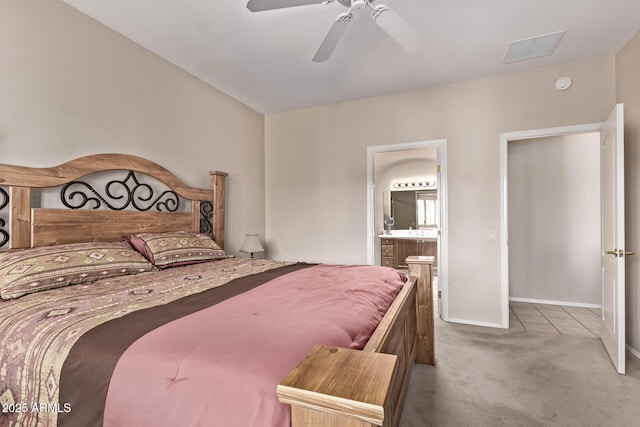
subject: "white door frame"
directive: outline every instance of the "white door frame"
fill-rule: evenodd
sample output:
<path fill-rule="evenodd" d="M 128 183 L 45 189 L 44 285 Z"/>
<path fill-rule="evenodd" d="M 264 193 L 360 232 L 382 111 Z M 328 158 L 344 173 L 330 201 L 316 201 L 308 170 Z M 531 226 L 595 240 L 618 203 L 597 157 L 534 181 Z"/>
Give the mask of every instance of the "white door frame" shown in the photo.
<path fill-rule="evenodd" d="M 420 141 L 367 147 L 367 264 L 374 265 L 374 249 L 376 232 L 374 222 L 374 153 L 401 151 L 428 148 L 437 148 L 439 153 L 440 175 L 440 182 L 438 182 L 438 196 L 440 204 L 440 238 L 438 250 L 438 286 L 441 291 L 441 315 L 444 320 L 448 320 L 448 207 L 447 172 L 447 139 L 437 139 L 439 140 Z"/>
<path fill-rule="evenodd" d="M 600 132 L 605 123 L 592 123 L 588 124 L 510 132 L 500 134 L 500 219 L 501 229 L 500 237 L 501 259 L 501 324 L 502 328 L 509 328 L 509 259 L 508 236 L 508 142 L 512 141 L 556 136 L 573 134 Z"/>

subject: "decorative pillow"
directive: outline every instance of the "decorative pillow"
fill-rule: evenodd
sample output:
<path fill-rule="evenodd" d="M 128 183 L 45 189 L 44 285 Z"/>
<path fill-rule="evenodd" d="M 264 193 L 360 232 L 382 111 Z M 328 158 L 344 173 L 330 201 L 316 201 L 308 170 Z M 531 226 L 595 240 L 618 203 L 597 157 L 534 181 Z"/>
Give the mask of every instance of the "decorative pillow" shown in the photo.
<path fill-rule="evenodd" d="M 92 242 L 88 243 L 69 244 L 54 246 L 46 246 L 27 249 L 0 252 L 0 298 L 5 300 L 17 298 L 24 295 L 40 291 L 93 281 L 106 277 L 138 273 L 152 270 L 154 266 L 125 242 L 114 242 L 110 243 Z"/>
<path fill-rule="evenodd" d="M 176 232 L 154 233 L 145 233 L 130 235 L 128 239 L 132 246 L 142 254 L 158 268 L 165 268 L 173 266 L 182 265 L 215 260 L 232 257 L 225 253 L 213 239 L 207 235 L 199 233 L 192 233 L 181 231 Z"/>

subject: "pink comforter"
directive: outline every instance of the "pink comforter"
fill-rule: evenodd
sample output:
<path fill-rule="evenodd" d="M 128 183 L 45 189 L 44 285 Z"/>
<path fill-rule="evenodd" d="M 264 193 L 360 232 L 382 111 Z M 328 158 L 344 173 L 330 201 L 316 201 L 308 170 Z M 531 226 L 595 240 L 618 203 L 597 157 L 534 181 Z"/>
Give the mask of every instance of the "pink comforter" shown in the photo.
<path fill-rule="evenodd" d="M 359 349 L 363 347 L 404 283 L 404 276 L 392 269 L 372 266 L 342 266 L 318 265 L 285 275 L 224 302 L 169 323 L 147 334 L 135 342 L 121 357 L 112 376 L 106 403 L 104 418 L 104 426 L 232 426 L 290 426 L 290 408 L 277 401 L 276 386 L 316 343 Z"/>

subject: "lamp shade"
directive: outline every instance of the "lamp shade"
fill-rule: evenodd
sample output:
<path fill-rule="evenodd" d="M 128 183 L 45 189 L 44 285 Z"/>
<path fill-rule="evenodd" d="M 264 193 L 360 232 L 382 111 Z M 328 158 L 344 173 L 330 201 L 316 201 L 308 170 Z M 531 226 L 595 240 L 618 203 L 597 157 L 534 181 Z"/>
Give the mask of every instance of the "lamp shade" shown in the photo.
<path fill-rule="evenodd" d="M 244 241 L 240 250 L 240 252 L 250 253 L 252 254 L 258 252 L 263 252 L 264 250 L 260 242 L 257 234 L 246 234 Z"/>

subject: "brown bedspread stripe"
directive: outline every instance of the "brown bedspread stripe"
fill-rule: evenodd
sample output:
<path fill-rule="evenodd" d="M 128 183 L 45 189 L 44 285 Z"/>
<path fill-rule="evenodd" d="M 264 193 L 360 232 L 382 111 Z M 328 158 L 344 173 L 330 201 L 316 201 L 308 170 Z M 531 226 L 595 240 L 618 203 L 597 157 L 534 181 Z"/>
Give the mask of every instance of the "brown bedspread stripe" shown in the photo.
<path fill-rule="evenodd" d="M 225 285 L 211 289 L 198 294 L 187 296 L 167 304 L 137 311 L 109 321 L 91 330 L 78 339 L 72 348 L 63 365 L 60 378 L 59 400 L 61 404 L 70 402 L 72 411 L 58 413 L 58 426 L 101 426 L 103 422 L 103 414 L 110 378 L 120 357 L 128 347 L 145 334 L 167 323 L 216 304 L 257 287 L 271 280 L 288 273 L 312 266 L 312 264 L 299 263 L 232 280 Z M 91 390 L 79 385 L 87 382 L 88 377 L 94 386 Z"/>

